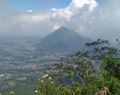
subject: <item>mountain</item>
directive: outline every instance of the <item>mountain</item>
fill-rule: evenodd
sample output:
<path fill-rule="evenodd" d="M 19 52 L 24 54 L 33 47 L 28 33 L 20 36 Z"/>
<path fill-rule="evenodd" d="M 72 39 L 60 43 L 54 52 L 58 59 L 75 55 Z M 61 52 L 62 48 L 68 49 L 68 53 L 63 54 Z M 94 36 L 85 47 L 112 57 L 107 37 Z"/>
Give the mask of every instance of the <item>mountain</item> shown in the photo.
<path fill-rule="evenodd" d="M 82 36 L 78 33 L 72 30 L 65 27 L 61 27 L 52 33 L 48 35 L 41 40 L 40 45 L 44 48 L 50 51 L 59 52 L 73 52 L 83 50 L 85 49 L 85 43 L 89 42 L 91 40 L 87 38 Z"/>

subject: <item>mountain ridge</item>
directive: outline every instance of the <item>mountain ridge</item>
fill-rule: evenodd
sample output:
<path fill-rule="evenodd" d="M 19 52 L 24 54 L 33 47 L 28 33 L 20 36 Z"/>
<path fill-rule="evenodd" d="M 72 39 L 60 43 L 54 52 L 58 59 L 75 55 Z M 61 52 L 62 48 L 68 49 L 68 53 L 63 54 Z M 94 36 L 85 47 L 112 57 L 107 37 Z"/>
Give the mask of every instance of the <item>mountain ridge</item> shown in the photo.
<path fill-rule="evenodd" d="M 81 51 L 85 49 L 85 43 L 89 42 L 90 40 L 91 39 L 82 36 L 78 33 L 73 30 L 70 29 L 62 26 L 62 27 L 59 28 L 52 33 L 46 36 L 41 40 L 40 44 L 47 49 L 51 51 L 60 52 L 74 52 Z"/>

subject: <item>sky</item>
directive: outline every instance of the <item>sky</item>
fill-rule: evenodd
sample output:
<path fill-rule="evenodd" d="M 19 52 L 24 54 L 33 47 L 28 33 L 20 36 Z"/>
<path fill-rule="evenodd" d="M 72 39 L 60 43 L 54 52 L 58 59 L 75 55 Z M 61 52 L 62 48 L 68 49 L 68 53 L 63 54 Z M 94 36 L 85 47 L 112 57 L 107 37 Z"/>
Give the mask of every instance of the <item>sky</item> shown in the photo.
<path fill-rule="evenodd" d="M 57 8 L 62 8 L 68 6 L 71 1 L 72 0 L 9 0 L 8 4 L 9 6 L 10 7 L 16 10 L 23 11 L 32 9 L 30 10 L 32 10 L 39 11 L 37 10 L 42 10 L 43 11 L 54 7 Z"/>
<path fill-rule="evenodd" d="M 30 9 L 39 10 L 45 10 L 53 7 L 58 8 L 62 8 L 69 5 L 69 3 L 73 0 L 1 0 L 0 2 L 4 2 L 10 6 L 8 7 L 10 7 L 17 10 L 24 10 L 27 9 L 25 10 L 32 8 Z M 105 0 L 97 0 L 97 2 L 101 3 L 102 2 Z"/>
<path fill-rule="evenodd" d="M 73 30 L 80 33 L 82 35 L 88 37 L 92 39 L 101 38 L 106 39 L 113 40 L 120 35 L 120 8 L 119 3 L 120 5 L 120 0 L 71 0 L 0 0 L 0 35 L 8 35 L 27 36 L 38 36 L 42 37 L 47 35 L 51 33 L 57 29 L 62 26 L 64 26 Z"/>
<path fill-rule="evenodd" d="M 10 8 L 14 10 L 21 11 L 31 10 L 38 11 L 44 11 L 51 8 L 63 8 L 67 6 L 71 3 L 72 0 L 7 0 L 8 8 Z M 97 0 L 98 3 L 100 3 L 105 0 Z"/>

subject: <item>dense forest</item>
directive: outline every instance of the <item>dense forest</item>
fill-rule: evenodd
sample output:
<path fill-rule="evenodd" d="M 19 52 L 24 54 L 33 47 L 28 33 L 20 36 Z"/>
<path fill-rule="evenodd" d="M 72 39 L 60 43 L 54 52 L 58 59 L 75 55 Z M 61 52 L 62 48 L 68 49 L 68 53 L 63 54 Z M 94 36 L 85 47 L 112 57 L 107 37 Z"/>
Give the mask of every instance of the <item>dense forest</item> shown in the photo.
<path fill-rule="evenodd" d="M 78 52 L 76 53 L 71 55 L 65 59 L 61 58 L 61 60 L 65 60 L 60 63 L 54 63 L 54 68 L 53 72 L 48 73 L 43 76 L 38 82 L 36 85 L 36 88 L 33 88 L 34 94 L 35 95 L 120 95 L 120 62 L 119 49 L 117 49 L 111 46 L 109 42 L 107 40 L 103 40 L 99 39 L 98 40 L 91 43 L 86 43 L 87 48 L 88 48 L 86 52 Z M 8 95 L 17 95 L 12 91 L 8 93 L 5 94 Z M 115 40 L 118 41 L 118 40 L 119 39 Z"/>

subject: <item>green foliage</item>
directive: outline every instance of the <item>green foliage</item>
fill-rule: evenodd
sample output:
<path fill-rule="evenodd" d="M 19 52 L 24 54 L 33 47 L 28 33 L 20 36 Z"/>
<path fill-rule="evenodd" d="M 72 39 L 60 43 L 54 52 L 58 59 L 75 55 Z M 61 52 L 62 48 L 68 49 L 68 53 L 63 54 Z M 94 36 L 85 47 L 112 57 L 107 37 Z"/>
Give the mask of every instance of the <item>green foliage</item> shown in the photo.
<path fill-rule="evenodd" d="M 98 39 L 98 40 L 92 43 L 88 43 L 87 45 L 93 49 L 95 49 L 94 50 L 95 58 L 91 58 L 92 57 L 87 56 L 87 53 L 83 54 L 80 52 L 78 53 L 70 59 L 69 64 L 62 64 L 64 63 L 56 64 L 54 65 L 56 69 L 55 68 L 56 72 L 44 75 L 42 79 L 38 82 L 36 88 L 34 92 L 34 95 L 96 95 L 94 94 L 103 90 L 106 90 L 107 93 L 103 95 L 120 95 L 120 57 L 119 59 L 116 55 L 116 49 L 104 46 L 107 44 L 109 47 L 109 43 L 110 42 L 102 40 Z M 93 65 L 89 63 L 91 59 L 93 62 L 96 57 L 96 54 L 100 62 L 101 67 L 93 66 Z M 8 95 L 16 95 L 13 93 L 9 93 L 11 94 L 5 94 Z M 69 83 L 67 84 L 63 82 L 63 80 L 66 80 L 64 81 Z M 98 95 L 102 95 L 104 94 L 100 94 Z M 82 59 L 83 61 L 79 60 Z M 77 80 L 76 78 L 77 75 Z M 61 82 L 58 81 L 60 80 Z M 107 89 L 102 89 L 105 88 Z M 72 59 L 73 58 L 75 59 Z"/>
<path fill-rule="evenodd" d="M 111 77 L 107 76 L 107 78 L 102 78 L 97 81 L 95 85 L 94 84 L 92 90 L 93 88 L 95 93 L 96 92 L 100 90 L 103 86 L 108 87 L 111 94 L 112 95 L 119 95 L 120 93 L 120 80 L 116 79 L 115 77 Z"/>
<path fill-rule="evenodd" d="M 12 91 L 8 93 L 5 94 L 8 95 L 14 95 L 16 94 Z"/>
<path fill-rule="evenodd" d="M 59 95 L 57 93 L 59 92 L 57 88 L 56 87 L 55 83 L 54 83 L 51 78 L 52 77 L 46 76 L 42 79 L 44 80 L 39 81 L 38 86 L 37 84 L 37 89 L 35 91 L 35 95 Z"/>
<path fill-rule="evenodd" d="M 104 67 L 104 68 L 107 72 L 108 70 L 108 73 L 112 76 L 116 77 L 116 78 L 120 79 L 120 59 L 116 59 L 111 57 L 105 57 L 104 60 L 104 65 L 103 63 Z"/>
<path fill-rule="evenodd" d="M 105 94 L 108 95 L 120 95 L 120 84 L 119 75 L 119 71 L 117 71 L 119 68 L 119 61 L 118 59 L 108 58 L 104 58 L 103 65 L 103 69 L 102 67 L 100 71 L 100 69 L 96 68 L 93 66 L 86 63 L 84 63 L 78 64 L 78 62 L 74 68 L 74 65 L 66 65 L 62 66 L 61 70 L 57 73 L 52 73 L 48 75 L 44 75 L 42 79 L 37 83 L 36 90 L 34 91 L 34 95 L 95 95 L 95 93 L 101 90 L 101 88 L 105 87 L 108 88 L 109 94 Z M 72 84 L 66 85 L 57 83 L 56 78 L 58 79 L 64 77 L 64 76 L 68 77 L 72 82 Z M 78 75 L 83 79 L 82 82 L 76 82 L 74 78 L 74 75 Z M 13 93 L 9 93 L 5 95 L 16 95 Z M 116 72 L 118 73 L 115 73 Z"/>

